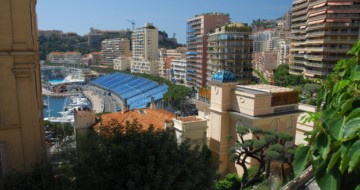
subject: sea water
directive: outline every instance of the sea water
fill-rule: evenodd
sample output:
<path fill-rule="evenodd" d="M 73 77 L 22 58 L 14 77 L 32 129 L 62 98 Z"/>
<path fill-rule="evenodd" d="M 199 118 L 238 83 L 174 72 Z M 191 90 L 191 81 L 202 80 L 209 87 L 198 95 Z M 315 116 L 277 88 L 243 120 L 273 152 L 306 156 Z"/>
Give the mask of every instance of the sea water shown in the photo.
<path fill-rule="evenodd" d="M 43 100 L 44 102 L 48 102 L 48 106 L 46 107 L 44 107 L 43 112 L 44 118 L 49 117 L 58 117 L 62 116 L 57 112 L 61 112 L 65 110 L 63 109 L 71 103 L 70 98 L 66 97 L 43 96 Z"/>

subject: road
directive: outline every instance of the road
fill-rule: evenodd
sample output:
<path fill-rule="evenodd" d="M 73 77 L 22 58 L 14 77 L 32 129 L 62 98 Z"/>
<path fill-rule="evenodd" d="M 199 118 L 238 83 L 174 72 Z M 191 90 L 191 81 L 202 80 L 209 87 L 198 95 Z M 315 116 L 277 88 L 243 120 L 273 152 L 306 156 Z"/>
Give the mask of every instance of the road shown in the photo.
<path fill-rule="evenodd" d="M 89 85 L 85 85 L 87 86 L 83 86 L 83 89 L 91 92 L 94 93 L 101 98 L 104 105 L 104 112 L 116 112 L 118 108 L 121 108 L 122 106 L 122 102 L 119 97 L 116 96 L 112 94 L 109 96 L 107 91 L 103 89 L 99 88 L 95 86 Z"/>

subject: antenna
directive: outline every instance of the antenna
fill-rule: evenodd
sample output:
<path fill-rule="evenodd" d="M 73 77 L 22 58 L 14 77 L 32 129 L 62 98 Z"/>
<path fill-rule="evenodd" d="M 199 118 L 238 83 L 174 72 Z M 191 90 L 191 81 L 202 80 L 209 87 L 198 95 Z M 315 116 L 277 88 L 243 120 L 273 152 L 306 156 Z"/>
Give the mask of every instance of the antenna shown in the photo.
<path fill-rule="evenodd" d="M 132 21 L 128 19 L 127 20 L 128 22 L 132 24 L 132 30 L 134 30 L 134 27 L 136 24 L 133 19 Z"/>

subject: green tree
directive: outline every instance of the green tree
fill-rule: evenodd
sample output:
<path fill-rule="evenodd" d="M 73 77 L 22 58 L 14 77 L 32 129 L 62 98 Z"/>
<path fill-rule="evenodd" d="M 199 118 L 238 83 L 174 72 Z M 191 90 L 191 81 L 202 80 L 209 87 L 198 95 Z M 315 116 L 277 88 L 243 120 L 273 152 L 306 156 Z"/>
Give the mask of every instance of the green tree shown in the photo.
<path fill-rule="evenodd" d="M 77 189 L 210 189 L 212 185 L 215 174 L 215 170 L 211 164 L 211 157 L 208 149 L 204 148 L 200 150 L 199 147 L 192 149 L 188 141 L 178 144 L 172 131 L 166 130 L 156 130 L 151 126 L 145 130 L 137 121 L 129 122 L 124 125 L 120 124 L 114 120 L 100 128 L 100 135 L 92 134 L 82 141 L 81 140 L 78 161 L 75 169 Z"/>
<path fill-rule="evenodd" d="M 323 86 L 322 96 L 323 100 L 318 102 L 318 106 L 322 111 L 315 114 L 311 114 L 307 120 L 314 121 L 315 127 L 308 140 L 309 146 L 302 146 L 297 149 L 295 156 L 295 172 L 298 176 L 308 164 L 312 164 L 314 171 L 316 180 L 321 189 L 331 190 L 332 189 L 360 189 L 360 95 L 360 90 L 359 86 L 360 76 L 359 56 L 360 50 L 360 40 L 349 53 L 354 56 L 347 60 L 340 60 L 335 67 L 333 73 L 328 76 Z"/>
<path fill-rule="evenodd" d="M 222 179 L 215 182 L 214 189 L 217 190 L 239 190 L 241 185 L 241 180 L 239 176 L 235 173 L 230 173 L 226 175 L 224 175 L 226 176 Z"/>
<path fill-rule="evenodd" d="M 272 131 L 255 128 L 248 128 L 244 126 L 237 126 L 236 131 L 239 136 L 239 141 L 235 141 L 235 146 L 230 149 L 230 152 L 233 153 L 233 158 L 237 164 L 241 166 L 244 172 L 242 179 L 242 188 L 250 187 L 262 179 L 261 173 L 262 174 L 266 171 L 267 175 L 269 174 L 271 161 L 275 161 L 275 160 L 290 164 L 292 160 L 288 160 L 285 154 L 292 152 L 285 148 L 285 143 L 294 140 L 292 136 L 284 132 L 279 132 L 277 133 Z M 246 165 L 246 159 L 250 158 L 257 161 L 258 165 L 257 170 L 252 176 L 249 176 L 249 169 Z M 254 136 L 254 138 L 245 140 L 244 136 L 250 133 Z"/>
<path fill-rule="evenodd" d="M 68 123 L 53 123 L 48 121 L 44 121 L 44 125 L 46 130 L 47 131 L 51 132 L 55 138 L 59 138 L 61 140 L 65 138 L 67 136 L 72 136 L 74 132 L 74 127 L 72 126 Z"/>
<path fill-rule="evenodd" d="M 302 86 L 307 83 L 309 83 L 309 81 L 305 80 L 302 75 L 290 75 L 289 72 L 289 65 L 287 64 L 283 64 L 279 66 L 274 70 L 274 77 L 275 85 L 278 86 L 288 87 L 289 86 Z"/>

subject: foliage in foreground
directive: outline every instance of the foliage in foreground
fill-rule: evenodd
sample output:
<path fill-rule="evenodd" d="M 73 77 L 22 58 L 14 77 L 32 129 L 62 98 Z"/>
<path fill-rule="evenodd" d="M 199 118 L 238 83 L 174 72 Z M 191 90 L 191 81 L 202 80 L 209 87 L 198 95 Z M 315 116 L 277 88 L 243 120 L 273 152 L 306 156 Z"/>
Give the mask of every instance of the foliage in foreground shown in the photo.
<path fill-rule="evenodd" d="M 93 131 L 78 139 L 78 151 L 73 153 L 72 157 L 77 157 L 61 164 L 53 170 L 49 164 L 41 166 L 35 166 L 31 171 L 15 173 L 8 175 L 2 183 L 0 180 L 0 189 L 42 189 L 46 190 L 59 189 L 64 189 L 68 190 L 75 189 L 95 189 L 99 190 L 104 189 L 108 190 L 117 189 L 211 189 L 215 175 L 215 170 L 212 164 L 211 155 L 209 151 L 206 147 L 198 148 L 200 147 L 191 148 L 189 142 L 179 144 L 175 138 L 173 131 L 156 130 L 151 126 L 145 130 L 136 120 L 123 126 L 114 120 L 102 127 L 99 135 Z"/>
<path fill-rule="evenodd" d="M 271 161 L 280 161 L 282 164 L 282 173 L 284 170 L 283 168 L 285 163 L 291 165 L 291 160 L 288 159 L 292 157 L 287 157 L 286 154 L 290 154 L 290 149 L 285 149 L 285 143 L 294 140 L 292 136 L 284 132 L 275 132 L 267 130 L 263 130 L 255 128 L 248 128 L 240 125 L 236 127 L 236 131 L 239 136 L 239 140 L 235 142 L 235 146 L 229 150 L 233 154 L 233 158 L 237 164 L 241 166 L 244 172 L 242 177 L 241 186 L 243 188 L 249 187 L 262 180 L 262 174 L 266 171 L 267 177 L 269 174 Z M 255 174 L 249 175 L 249 169 L 246 165 L 246 159 L 250 158 L 257 161 L 258 164 L 257 171 L 253 173 Z M 254 138 L 245 140 L 244 136 L 250 133 L 254 134 Z"/>
<path fill-rule="evenodd" d="M 241 185 L 241 180 L 237 173 L 228 173 L 230 174 L 224 175 L 226 176 L 222 179 L 215 182 L 214 187 L 215 190 L 239 190 Z"/>
<path fill-rule="evenodd" d="M 308 164 L 312 165 L 315 172 L 315 177 L 317 182 L 321 189 L 331 190 L 334 189 L 360 189 L 360 95 L 360 68 L 359 64 L 360 44 L 360 40 L 349 53 L 354 57 L 348 60 L 340 60 L 337 64 L 332 74 L 326 80 L 322 94 L 323 102 L 319 101 L 318 106 L 322 108 L 322 111 L 315 114 L 310 114 L 308 121 L 314 121 L 315 127 L 308 140 L 309 146 L 302 146 L 297 149 L 295 156 L 295 172 L 298 176 L 303 171 Z"/>

